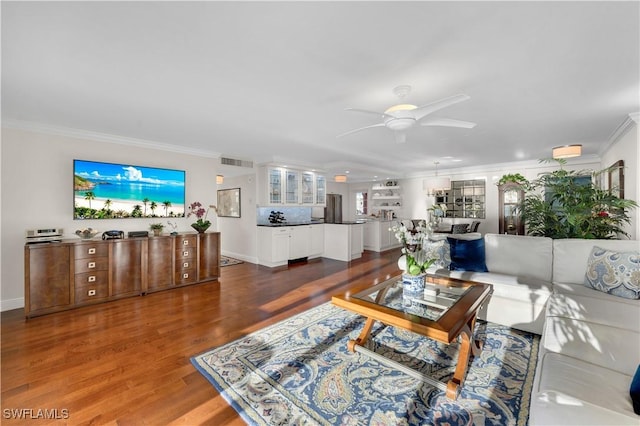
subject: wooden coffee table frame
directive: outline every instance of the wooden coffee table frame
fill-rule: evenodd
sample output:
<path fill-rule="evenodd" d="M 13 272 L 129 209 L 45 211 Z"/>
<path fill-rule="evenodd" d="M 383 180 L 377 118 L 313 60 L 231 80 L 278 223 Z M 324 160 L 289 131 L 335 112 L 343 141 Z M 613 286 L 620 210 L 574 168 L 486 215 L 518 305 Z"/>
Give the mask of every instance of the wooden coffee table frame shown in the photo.
<path fill-rule="evenodd" d="M 456 400 L 465 379 L 470 357 L 479 355 L 483 344 L 474 338 L 473 332 L 478 312 L 481 307 L 488 299 L 492 291 L 492 285 L 448 278 L 432 276 L 426 277 L 429 283 L 451 287 L 463 288 L 470 287 L 438 320 L 432 320 L 378 304 L 385 296 L 387 291 L 394 286 L 402 278 L 398 276 L 370 288 L 371 293 L 378 291 L 375 302 L 354 297 L 350 293 L 332 297 L 332 303 L 337 306 L 364 316 L 367 320 L 358 338 L 348 342 L 348 350 L 363 353 L 383 363 L 406 373 L 446 392 L 446 397 Z M 363 346 L 368 339 L 375 321 L 414 332 L 449 345 L 460 336 L 461 340 L 459 356 L 454 375 L 446 384 L 409 367 L 387 358 L 368 349 Z"/>

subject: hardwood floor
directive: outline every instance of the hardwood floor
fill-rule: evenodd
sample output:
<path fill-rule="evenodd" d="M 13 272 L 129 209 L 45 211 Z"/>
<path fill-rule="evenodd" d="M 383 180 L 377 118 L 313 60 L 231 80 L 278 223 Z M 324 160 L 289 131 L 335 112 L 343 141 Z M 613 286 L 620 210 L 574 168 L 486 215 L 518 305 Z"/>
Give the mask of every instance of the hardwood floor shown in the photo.
<path fill-rule="evenodd" d="M 18 414 L 37 416 L 40 410 L 68 419 L 51 420 L 39 419 L 36 424 L 105 424 L 138 425 L 186 424 L 239 425 L 245 424 L 235 411 L 190 363 L 190 357 L 330 300 L 332 295 L 366 287 L 399 273 L 396 263 L 400 250 L 393 250 L 380 254 L 366 251 L 361 259 L 349 263 L 323 259 L 272 269 L 248 263 L 221 268 L 220 281 L 165 291 L 26 320 L 22 309 L 1 313 L 1 390 L 2 424 L 34 423 L 12 418 Z"/>

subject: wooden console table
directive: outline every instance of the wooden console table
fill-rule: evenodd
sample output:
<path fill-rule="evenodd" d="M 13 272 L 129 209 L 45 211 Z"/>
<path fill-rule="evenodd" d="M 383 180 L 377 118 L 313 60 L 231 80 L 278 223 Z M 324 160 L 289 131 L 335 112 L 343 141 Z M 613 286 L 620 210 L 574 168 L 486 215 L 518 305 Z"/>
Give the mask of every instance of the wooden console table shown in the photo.
<path fill-rule="evenodd" d="M 58 243 L 26 244 L 24 251 L 25 283 L 25 316 L 31 317 L 71 309 L 90 304 L 99 303 L 212 280 L 219 278 L 220 232 L 201 234 L 183 234 L 144 238 L 132 238 L 108 240 L 71 240 Z"/>

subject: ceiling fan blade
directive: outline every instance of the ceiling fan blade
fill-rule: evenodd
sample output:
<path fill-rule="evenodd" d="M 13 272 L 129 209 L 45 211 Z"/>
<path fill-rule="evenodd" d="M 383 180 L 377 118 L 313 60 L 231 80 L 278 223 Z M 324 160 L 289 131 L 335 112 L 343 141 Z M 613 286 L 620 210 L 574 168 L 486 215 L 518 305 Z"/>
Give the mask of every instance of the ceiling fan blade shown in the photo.
<path fill-rule="evenodd" d="M 395 118 L 394 116 L 387 114 L 383 112 L 379 112 L 361 109 L 353 108 L 346 108 L 345 111 L 353 111 L 365 113 L 369 114 L 373 114 L 379 117 Z"/>
<path fill-rule="evenodd" d="M 400 131 L 395 131 L 395 139 L 396 143 L 405 143 L 406 141 L 406 132 Z"/>
<path fill-rule="evenodd" d="M 380 123 L 368 126 L 367 126 L 349 131 L 345 133 L 343 133 L 337 136 L 337 138 L 338 138 L 354 133 L 367 129 L 377 127 L 385 127 L 385 124 L 383 123 Z"/>
<path fill-rule="evenodd" d="M 420 122 L 420 126 L 442 126 L 449 127 L 466 128 L 470 129 L 476 126 L 476 123 L 472 122 L 465 121 L 446 118 L 431 118 Z"/>
<path fill-rule="evenodd" d="M 466 100 L 470 99 L 470 96 L 463 94 L 459 94 L 446 98 L 442 99 L 420 107 L 414 110 L 413 112 L 416 120 L 420 120 L 426 116 L 434 112 L 444 108 Z"/>

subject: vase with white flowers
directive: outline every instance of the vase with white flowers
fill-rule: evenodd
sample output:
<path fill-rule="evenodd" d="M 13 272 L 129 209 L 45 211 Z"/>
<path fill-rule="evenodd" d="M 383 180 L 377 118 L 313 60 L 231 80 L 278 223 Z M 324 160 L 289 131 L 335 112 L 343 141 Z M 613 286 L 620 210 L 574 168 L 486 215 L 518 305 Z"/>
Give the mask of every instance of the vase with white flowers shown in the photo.
<path fill-rule="evenodd" d="M 402 276 L 404 290 L 411 292 L 420 292 L 424 290 L 426 278 L 426 271 L 437 259 L 428 246 L 428 238 L 432 231 L 431 226 L 422 220 L 415 226 L 408 228 L 401 221 L 390 229 L 402 246 L 401 250 L 405 259 L 405 271 Z"/>

